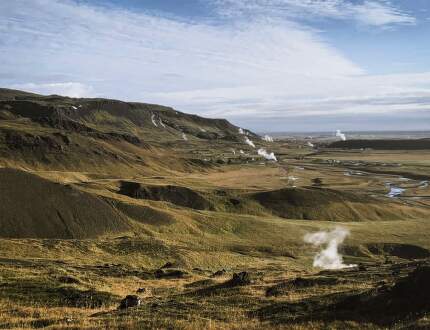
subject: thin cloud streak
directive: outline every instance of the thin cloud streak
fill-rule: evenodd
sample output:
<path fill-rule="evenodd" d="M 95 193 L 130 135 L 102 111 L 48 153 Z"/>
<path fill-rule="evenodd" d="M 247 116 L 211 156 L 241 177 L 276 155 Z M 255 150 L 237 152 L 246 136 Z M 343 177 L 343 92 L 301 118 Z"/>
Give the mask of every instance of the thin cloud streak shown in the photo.
<path fill-rule="evenodd" d="M 327 18 L 341 20 L 354 20 L 359 24 L 382 27 L 388 25 L 405 25 L 416 24 L 416 19 L 411 15 L 396 8 L 386 1 L 376 0 L 372 1 L 368 0 L 361 3 L 354 3 L 344 0 L 217 0 L 216 3 L 219 13 L 227 17 L 233 18 L 259 15 L 263 17 L 290 18 L 299 18 L 307 20 L 317 18 Z"/>

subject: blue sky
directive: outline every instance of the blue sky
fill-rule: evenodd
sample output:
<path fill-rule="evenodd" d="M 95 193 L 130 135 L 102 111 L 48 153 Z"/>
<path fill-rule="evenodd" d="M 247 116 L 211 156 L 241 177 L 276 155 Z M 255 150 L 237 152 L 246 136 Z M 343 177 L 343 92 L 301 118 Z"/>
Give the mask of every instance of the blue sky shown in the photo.
<path fill-rule="evenodd" d="M 239 125 L 259 131 L 299 131 L 425 129 L 430 129 L 430 1 L 425 0 L 124 0 L 16 0 L 0 2 L 0 86 L 50 94 L 54 93 L 78 97 L 105 97 L 170 105 L 182 111 L 213 117 L 224 117 Z"/>

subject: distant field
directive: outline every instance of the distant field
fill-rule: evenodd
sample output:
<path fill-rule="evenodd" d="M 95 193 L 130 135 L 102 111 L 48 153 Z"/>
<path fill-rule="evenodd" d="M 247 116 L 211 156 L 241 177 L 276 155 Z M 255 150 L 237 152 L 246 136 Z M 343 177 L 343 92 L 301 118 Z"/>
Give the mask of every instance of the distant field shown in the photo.
<path fill-rule="evenodd" d="M 392 163 L 413 164 L 426 166 L 430 166 L 430 150 L 428 151 L 423 150 L 419 151 L 406 150 L 392 151 L 380 150 L 364 151 L 360 152 L 348 151 L 325 150 L 316 156 L 318 158 L 330 159 L 329 158 L 344 160 L 354 160 L 359 161 L 361 160 L 370 162 L 387 163 Z"/>

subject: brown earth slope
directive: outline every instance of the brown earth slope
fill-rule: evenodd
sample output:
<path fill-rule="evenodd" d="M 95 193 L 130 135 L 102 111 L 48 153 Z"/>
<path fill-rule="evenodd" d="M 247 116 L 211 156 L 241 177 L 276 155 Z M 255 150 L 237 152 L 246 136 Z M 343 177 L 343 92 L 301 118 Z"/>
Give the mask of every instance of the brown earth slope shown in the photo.
<path fill-rule="evenodd" d="M 347 221 L 382 220 L 397 220 L 415 218 L 422 218 L 429 214 L 427 209 L 407 206 L 400 202 L 378 198 L 378 199 L 367 195 L 324 188 L 309 187 L 305 188 L 289 188 L 255 193 L 249 196 L 257 201 L 266 208 L 270 210 L 276 215 L 284 218 L 293 219 L 316 220 Z"/>
<path fill-rule="evenodd" d="M 79 238 L 91 238 L 110 233 L 125 231 L 130 227 L 123 215 L 116 211 L 113 207 L 103 200 L 95 196 L 78 190 L 70 186 L 66 186 L 48 181 L 30 173 L 13 169 L 0 168 L 0 236 L 11 238 L 60 238 L 64 239 Z"/>

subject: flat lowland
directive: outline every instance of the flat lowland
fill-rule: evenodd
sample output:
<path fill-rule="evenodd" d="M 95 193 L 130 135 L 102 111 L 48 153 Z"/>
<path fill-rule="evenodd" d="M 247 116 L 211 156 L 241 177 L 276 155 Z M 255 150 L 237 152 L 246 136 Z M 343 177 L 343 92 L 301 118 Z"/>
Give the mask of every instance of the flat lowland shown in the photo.
<path fill-rule="evenodd" d="M 328 329 L 425 329 L 430 327 L 429 281 L 430 269 L 430 197 L 429 178 L 430 150 L 399 150 L 351 149 L 322 144 L 313 149 L 301 140 L 280 140 L 270 143 L 221 119 L 214 120 L 188 115 L 167 107 L 100 99 L 80 99 L 38 95 L 12 90 L 0 90 L 0 328 L 7 329 L 167 329 Z M 344 263 L 357 266 L 338 270 L 325 270 L 313 266 L 313 259 L 320 249 L 303 241 L 306 234 L 338 227 L 348 229 L 350 234 L 340 248 Z M 278 162 L 267 161 L 256 153 L 258 148 L 264 148 L 278 157 Z M 388 198 L 391 188 L 402 188 L 402 194 Z M 257 146 L 253 148 L 244 142 L 246 134 Z"/>

